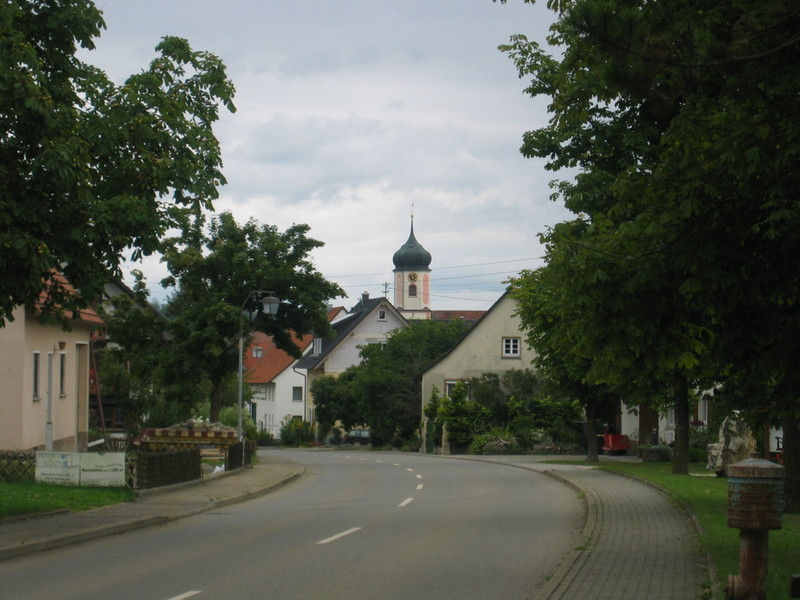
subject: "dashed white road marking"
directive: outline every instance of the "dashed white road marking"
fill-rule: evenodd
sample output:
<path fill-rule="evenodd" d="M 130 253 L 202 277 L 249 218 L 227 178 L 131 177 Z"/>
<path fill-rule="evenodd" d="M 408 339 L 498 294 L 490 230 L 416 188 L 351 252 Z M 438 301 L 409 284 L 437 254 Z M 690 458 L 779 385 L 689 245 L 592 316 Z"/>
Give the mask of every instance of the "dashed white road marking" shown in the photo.
<path fill-rule="evenodd" d="M 398 463 L 392 463 L 394 467 L 395 466 L 402 466 Z"/>
<path fill-rule="evenodd" d="M 422 490 L 424 484 L 421 484 L 421 483 L 416 486 L 417 491 L 418 490 Z"/>
<path fill-rule="evenodd" d="M 201 593 L 201 591 L 189 591 L 182 594 L 168 599 L 169 600 L 183 600 L 190 597 Z"/>
<path fill-rule="evenodd" d="M 415 471 L 414 470 L 413 468 L 406 468 L 406 471 L 411 472 Z"/>
<path fill-rule="evenodd" d="M 363 528 L 359 527 L 354 527 L 350 529 L 325 539 L 316 542 L 317 545 L 327 544 L 334 541 L 351 534 Z"/>
<path fill-rule="evenodd" d="M 411 503 L 414 499 L 415 498 L 408 498 L 406 499 L 398 505 L 399 508 L 404 507 Z"/>
<path fill-rule="evenodd" d="M 422 475 L 418 474 L 416 476 L 417 479 L 422 479 Z"/>
<path fill-rule="evenodd" d="M 376 460 L 377 463 L 382 463 L 385 461 L 381 460 Z"/>

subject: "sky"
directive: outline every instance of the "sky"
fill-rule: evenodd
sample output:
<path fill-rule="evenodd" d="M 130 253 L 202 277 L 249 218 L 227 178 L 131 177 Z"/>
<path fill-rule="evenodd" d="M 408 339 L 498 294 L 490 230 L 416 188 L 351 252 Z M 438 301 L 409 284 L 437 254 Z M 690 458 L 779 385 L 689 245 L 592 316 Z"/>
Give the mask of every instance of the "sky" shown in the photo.
<path fill-rule="evenodd" d="M 236 114 L 224 112 L 214 131 L 221 144 L 226 185 L 221 188 L 214 212 L 230 211 L 241 224 L 249 219 L 284 230 L 293 224 L 309 224 L 309 236 L 325 244 L 311 255 L 314 265 L 326 278 L 339 284 L 350 297 L 333 301 L 350 309 L 365 291 L 373 298 L 384 294 L 386 282 L 391 300 L 392 256 L 408 238 L 412 213 L 416 239 L 432 254 L 432 309 L 487 310 L 505 290 L 503 281 L 521 270 L 542 265 L 538 233 L 569 217 L 564 207 L 551 201 L 549 182 L 559 175 L 545 170 L 543 160 L 524 158 L 519 151 L 524 132 L 547 124 L 546 99 L 528 97 L 512 61 L 497 48 L 519 32 L 543 44 L 553 15 L 541 1 L 534 6 L 515 0 L 502 4 L 484 0 L 98 0 L 108 26 L 93 51 L 82 57 L 120 83 L 154 59 L 154 47 L 165 34 L 187 38 L 194 49 L 211 51 L 222 59 L 236 88 Z M 168 273 L 156 257 L 137 265 L 126 265 L 125 281 L 131 284 L 130 267 L 144 270 L 153 298 L 163 300 L 166 295 L 157 282 Z"/>

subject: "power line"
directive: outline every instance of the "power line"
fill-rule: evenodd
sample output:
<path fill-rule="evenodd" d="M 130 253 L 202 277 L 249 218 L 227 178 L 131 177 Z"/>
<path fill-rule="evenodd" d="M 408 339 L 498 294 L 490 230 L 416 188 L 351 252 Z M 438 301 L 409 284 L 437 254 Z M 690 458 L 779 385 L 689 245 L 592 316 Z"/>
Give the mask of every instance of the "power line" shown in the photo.
<path fill-rule="evenodd" d="M 543 259 L 544 257 L 540 256 L 538 257 L 532 257 L 489 262 L 450 266 L 442 267 L 438 267 L 432 270 L 433 272 L 451 269 L 462 268 L 467 268 L 497 264 L 501 264 L 515 262 L 520 262 Z M 378 273 L 354 274 L 333 275 L 327 276 L 330 279 L 336 279 L 360 277 L 372 277 L 385 275 L 385 271 Z"/>

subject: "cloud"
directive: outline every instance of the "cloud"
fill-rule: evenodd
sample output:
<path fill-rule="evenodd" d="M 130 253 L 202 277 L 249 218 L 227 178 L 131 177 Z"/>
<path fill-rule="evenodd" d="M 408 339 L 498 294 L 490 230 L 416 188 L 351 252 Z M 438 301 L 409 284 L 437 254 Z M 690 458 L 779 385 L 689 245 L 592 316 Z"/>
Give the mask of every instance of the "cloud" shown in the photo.
<path fill-rule="evenodd" d="M 408 236 L 413 203 L 417 239 L 432 253 L 434 308 L 488 308 L 500 294 L 509 271 L 532 266 L 542 253 L 536 235 L 568 214 L 548 199 L 551 174 L 544 171 L 542 161 L 526 160 L 518 153 L 523 132 L 546 124 L 546 102 L 528 98 L 510 60 L 496 49 L 516 32 L 543 42 L 551 16 L 543 6 L 512 2 L 503 5 L 482 0 L 327 1 L 170 0 L 107 0 L 101 5 L 109 27 L 88 59 L 119 81 L 148 64 L 158 39 L 167 34 L 188 38 L 194 48 L 216 52 L 226 64 L 237 89 L 237 113 L 224 115 L 215 130 L 221 142 L 227 186 L 222 187 L 216 211 L 230 210 L 242 222 L 250 218 L 284 229 L 294 223 L 309 223 L 312 236 L 326 244 L 314 253 L 316 268 L 345 287 L 353 300 L 341 300 L 349 307 L 363 290 L 376 295 L 391 278 L 392 256 Z M 153 282 L 165 274 L 156 259 L 148 259 L 144 269 Z"/>

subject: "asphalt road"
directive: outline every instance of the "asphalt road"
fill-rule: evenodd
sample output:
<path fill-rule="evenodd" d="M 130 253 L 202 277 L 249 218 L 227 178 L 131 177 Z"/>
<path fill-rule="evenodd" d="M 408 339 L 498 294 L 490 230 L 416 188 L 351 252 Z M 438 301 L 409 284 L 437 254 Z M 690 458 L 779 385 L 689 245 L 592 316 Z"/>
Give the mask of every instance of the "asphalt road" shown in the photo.
<path fill-rule="evenodd" d="M 583 512 L 576 492 L 544 475 L 497 464 L 407 454 L 354 451 L 293 451 L 290 458 L 309 466 L 303 478 L 267 496 L 165 525 L 0 564 L 0 596 L 5 600 L 74 600 L 292 599 L 505 599 L 532 598 L 567 553 L 579 543 Z"/>

